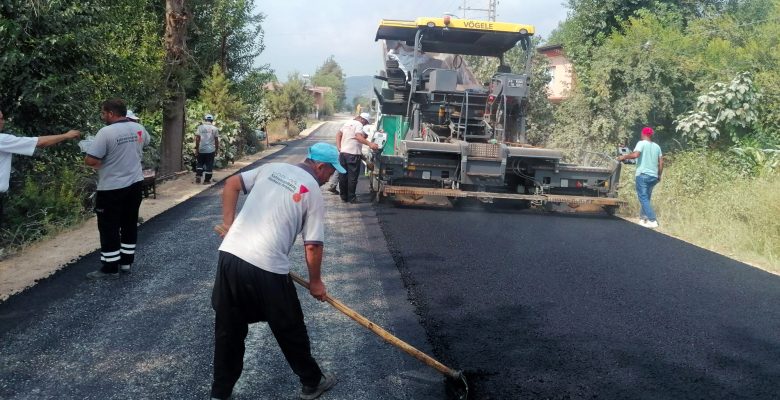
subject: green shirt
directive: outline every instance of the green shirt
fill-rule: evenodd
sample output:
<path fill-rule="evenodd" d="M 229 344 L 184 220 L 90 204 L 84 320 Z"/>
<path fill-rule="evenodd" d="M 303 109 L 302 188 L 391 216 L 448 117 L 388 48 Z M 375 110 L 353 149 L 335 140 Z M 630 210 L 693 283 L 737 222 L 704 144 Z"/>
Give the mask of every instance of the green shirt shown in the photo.
<path fill-rule="evenodd" d="M 634 149 L 634 152 L 639 152 L 640 156 L 637 160 L 636 176 L 643 174 L 649 175 L 658 178 L 658 168 L 659 158 L 663 155 L 659 145 L 653 142 L 645 140 L 640 140 Z"/>

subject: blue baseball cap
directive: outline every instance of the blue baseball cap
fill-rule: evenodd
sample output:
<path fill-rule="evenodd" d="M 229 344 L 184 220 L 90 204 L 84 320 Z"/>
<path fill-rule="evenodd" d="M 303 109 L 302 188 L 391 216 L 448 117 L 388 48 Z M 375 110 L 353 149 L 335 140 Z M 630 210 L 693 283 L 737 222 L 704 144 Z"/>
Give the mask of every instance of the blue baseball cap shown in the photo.
<path fill-rule="evenodd" d="M 315 161 L 331 164 L 338 172 L 343 174 L 347 172 L 341 165 L 339 161 L 339 153 L 337 148 L 333 145 L 324 142 L 320 142 L 311 146 L 308 151 L 308 158 Z"/>

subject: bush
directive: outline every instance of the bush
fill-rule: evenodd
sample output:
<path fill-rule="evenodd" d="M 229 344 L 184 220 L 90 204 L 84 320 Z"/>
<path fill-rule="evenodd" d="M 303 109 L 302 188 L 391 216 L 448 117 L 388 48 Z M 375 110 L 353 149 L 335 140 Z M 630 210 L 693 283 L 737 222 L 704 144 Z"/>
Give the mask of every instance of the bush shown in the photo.
<path fill-rule="evenodd" d="M 0 249 L 12 249 L 33 241 L 80 221 L 92 213 L 91 204 L 88 200 L 95 188 L 93 173 L 85 167 L 74 167 L 74 160 L 67 158 L 37 157 L 23 164 L 28 167 L 21 183 L 15 183 L 7 195 L 2 227 L 0 231 Z"/>

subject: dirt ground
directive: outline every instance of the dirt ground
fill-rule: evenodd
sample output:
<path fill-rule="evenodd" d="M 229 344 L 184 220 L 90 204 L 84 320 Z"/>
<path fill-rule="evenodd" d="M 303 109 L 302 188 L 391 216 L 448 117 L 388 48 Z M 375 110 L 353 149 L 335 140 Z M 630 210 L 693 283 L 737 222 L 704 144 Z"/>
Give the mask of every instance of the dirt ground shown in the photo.
<path fill-rule="evenodd" d="M 0 261 L 0 301 L 4 301 L 13 295 L 33 286 L 38 281 L 51 275 L 68 264 L 100 248 L 96 219 L 92 217 L 79 225 L 33 244 L 7 259 Z M 143 200 L 140 210 L 140 217 L 145 221 L 194 196 L 242 168 L 283 148 L 283 144 L 273 144 L 269 149 L 243 158 L 226 168 L 215 171 L 212 185 L 194 184 L 194 172 L 180 173 L 176 178 L 157 184 L 156 190 L 157 194 L 156 199 L 150 197 Z M 306 137 L 323 124 L 319 123 L 301 132 L 300 136 Z"/>

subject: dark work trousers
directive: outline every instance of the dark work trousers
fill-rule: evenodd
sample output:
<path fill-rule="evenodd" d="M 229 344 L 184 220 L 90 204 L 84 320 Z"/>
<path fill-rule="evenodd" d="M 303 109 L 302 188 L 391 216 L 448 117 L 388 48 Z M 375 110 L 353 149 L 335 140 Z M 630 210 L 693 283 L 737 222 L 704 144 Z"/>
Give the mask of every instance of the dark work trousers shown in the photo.
<path fill-rule="evenodd" d="M 361 155 L 358 155 L 346 153 L 340 153 L 339 158 L 340 164 L 346 169 L 347 173 L 339 175 L 339 190 L 342 201 L 347 202 L 352 201 L 356 199 L 356 188 L 360 172 L 361 160 Z"/>
<path fill-rule="evenodd" d="M 5 194 L 4 192 L 0 192 L 0 228 L 2 228 L 3 224 L 4 217 L 3 216 L 4 208 L 3 206 Z"/>
<path fill-rule="evenodd" d="M 137 238 L 137 226 L 139 209 L 142 199 L 142 182 L 140 181 L 127 187 L 113 190 L 97 190 L 95 209 L 100 237 L 102 266 L 101 271 L 108 273 L 116 273 L 120 265 L 131 265 L 134 260 Z"/>
<path fill-rule="evenodd" d="M 229 397 L 242 372 L 246 338 L 249 324 L 261 321 L 267 322 L 288 363 L 303 385 L 310 386 L 317 386 L 322 376 L 320 368 L 311 354 L 310 343 L 301 308 L 293 282 L 289 275 L 275 274 L 254 266 L 228 252 L 220 252 L 218 269 L 212 295 L 212 305 L 216 313 L 215 331 L 214 373 L 211 396 L 220 399 L 225 399 Z"/>
<path fill-rule="evenodd" d="M 197 158 L 196 175 L 197 177 L 201 177 L 205 173 L 205 182 L 211 181 L 216 152 L 212 152 L 210 153 L 199 153 Z"/>

